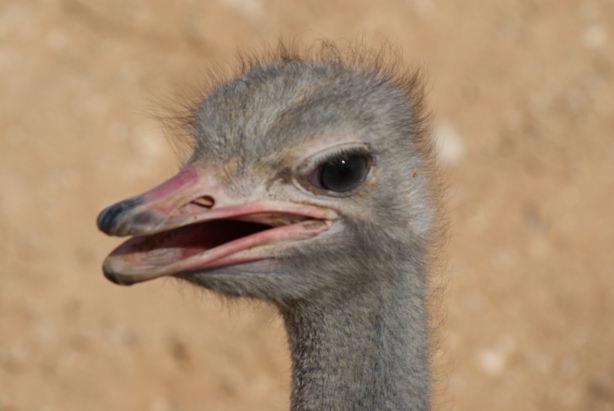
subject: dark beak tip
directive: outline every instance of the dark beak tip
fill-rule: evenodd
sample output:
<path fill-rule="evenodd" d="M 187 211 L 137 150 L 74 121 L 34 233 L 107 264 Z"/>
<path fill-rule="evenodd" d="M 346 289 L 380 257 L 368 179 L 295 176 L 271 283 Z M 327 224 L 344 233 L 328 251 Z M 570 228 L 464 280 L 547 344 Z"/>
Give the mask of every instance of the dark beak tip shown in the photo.
<path fill-rule="evenodd" d="M 118 235 L 117 231 L 118 231 L 117 227 L 122 215 L 128 211 L 132 210 L 139 205 L 143 203 L 143 198 L 137 197 L 120 202 L 106 208 L 100 213 L 97 219 L 97 225 L 98 229 L 108 235 Z"/>
<path fill-rule="evenodd" d="M 106 234 L 110 234 L 109 231 L 109 219 L 110 221 L 108 210 L 109 212 L 109 208 L 106 208 L 98 215 L 97 220 L 97 226 L 99 230 Z"/>
<path fill-rule="evenodd" d="M 104 275 L 107 279 L 115 284 L 125 286 L 129 286 L 133 284 L 131 283 L 127 283 L 121 282 L 113 272 L 105 266 L 104 265 L 102 269 Z"/>

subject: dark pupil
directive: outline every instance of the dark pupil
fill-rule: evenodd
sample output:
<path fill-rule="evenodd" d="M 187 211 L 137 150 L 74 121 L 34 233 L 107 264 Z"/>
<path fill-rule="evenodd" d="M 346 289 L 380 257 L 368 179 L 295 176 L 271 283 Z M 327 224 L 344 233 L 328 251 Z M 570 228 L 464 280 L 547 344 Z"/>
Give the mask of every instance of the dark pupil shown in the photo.
<path fill-rule="evenodd" d="M 367 161 L 365 157 L 360 155 L 344 155 L 338 157 L 323 164 L 320 171 L 320 181 L 322 188 L 332 191 L 339 192 L 345 192 L 356 188 L 363 180 L 366 174 L 367 168 Z"/>

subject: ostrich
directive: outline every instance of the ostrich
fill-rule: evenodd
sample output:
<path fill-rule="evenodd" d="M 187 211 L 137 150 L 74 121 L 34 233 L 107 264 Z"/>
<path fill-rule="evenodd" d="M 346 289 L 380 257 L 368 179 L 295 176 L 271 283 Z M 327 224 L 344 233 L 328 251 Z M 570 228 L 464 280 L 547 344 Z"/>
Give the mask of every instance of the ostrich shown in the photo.
<path fill-rule="evenodd" d="M 343 50 L 327 44 L 303 53 L 282 45 L 262 57 L 245 58 L 238 76 L 215 86 L 194 109 L 190 123 L 194 152 L 179 173 L 154 189 L 106 208 L 98 217 L 98 229 L 111 236 L 132 236 L 105 259 L 102 272 L 113 283 L 128 285 L 170 275 L 225 295 L 263 299 L 276 306 L 285 323 L 292 360 L 291 409 L 301 410 L 427 410 L 430 406 L 426 260 L 437 227 L 429 140 L 420 76 L 414 71 L 404 71 L 380 52 L 354 49 Z"/>

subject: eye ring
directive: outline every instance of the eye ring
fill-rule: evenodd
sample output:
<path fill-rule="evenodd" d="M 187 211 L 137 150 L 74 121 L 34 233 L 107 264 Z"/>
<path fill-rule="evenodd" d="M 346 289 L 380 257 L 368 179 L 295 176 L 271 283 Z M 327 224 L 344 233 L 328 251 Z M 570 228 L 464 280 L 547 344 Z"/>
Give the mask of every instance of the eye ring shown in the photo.
<path fill-rule="evenodd" d="M 372 157 L 366 153 L 360 152 L 341 152 L 328 156 L 317 164 L 307 176 L 307 181 L 314 187 L 318 189 L 333 193 L 344 194 L 354 190 L 360 186 L 365 180 L 368 174 L 372 164 Z"/>

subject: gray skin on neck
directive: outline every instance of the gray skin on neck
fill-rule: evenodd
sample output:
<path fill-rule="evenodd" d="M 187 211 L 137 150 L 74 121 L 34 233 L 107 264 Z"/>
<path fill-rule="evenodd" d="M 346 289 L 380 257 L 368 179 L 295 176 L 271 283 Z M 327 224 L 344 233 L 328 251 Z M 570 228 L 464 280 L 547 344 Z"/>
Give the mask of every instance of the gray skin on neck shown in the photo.
<path fill-rule="evenodd" d="M 428 351 L 425 339 L 426 328 L 419 284 L 415 287 L 400 282 L 396 287 L 391 284 L 366 290 L 348 295 L 347 299 L 334 305 L 311 301 L 298 303 L 289 309 L 282 310 L 288 332 L 293 364 L 292 410 L 428 410 L 429 392 Z"/>
<path fill-rule="evenodd" d="M 291 247 L 280 248 L 273 261 L 263 261 L 177 276 L 225 295 L 253 297 L 270 301 L 278 307 L 286 325 L 293 363 L 292 410 L 425 410 L 429 408 L 428 336 L 425 309 L 425 250 L 428 244 L 434 211 L 428 202 L 428 174 L 425 169 L 428 159 L 420 148 L 426 138 L 417 79 L 370 64 L 364 65 L 333 59 L 306 60 L 286 55 L 252 67 L 233 81 L 217 87 L 200 104 L 192 123 L 196 148 L 190 162 L 202 162 L 214 166 L 218 173 L 215 177 L 239 198 L 254 195 L 274 200 L 304 201 L 335 210 L 340 217 L 328 232 Z M 319 143 L 348 139 L 366 144 L 373 158 L 373 165 L 364 184 L 348 195 L 339 196 L 296 190 L 303 155 Z"/>

